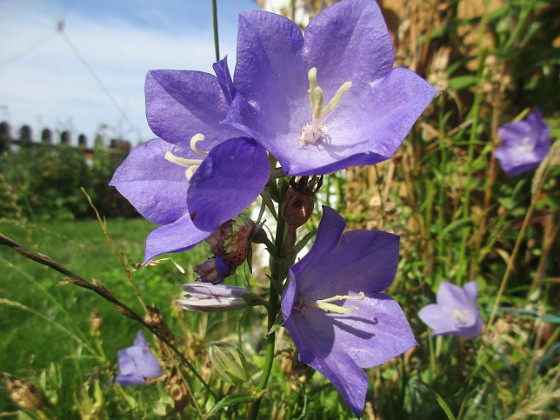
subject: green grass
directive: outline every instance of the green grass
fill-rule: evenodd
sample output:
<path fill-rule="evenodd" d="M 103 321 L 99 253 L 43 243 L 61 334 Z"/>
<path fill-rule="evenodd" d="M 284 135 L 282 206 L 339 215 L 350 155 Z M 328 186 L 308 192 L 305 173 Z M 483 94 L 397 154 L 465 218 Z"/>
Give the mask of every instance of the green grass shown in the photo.
<path fill-rule="evenodd" d="M 0 247 L 0 295 L 4 303 L 0 305 L 0 328 L 3 333 L 0 342 L 0 370 L 22 378 L 38 378 L 39 373 L 54 363 L 60 366 L 64 384 L 61 398 L 65 406 L 63 413 L 71 407 L 72 396 L 88 376 L 96 373 L 97 368 L 108 366 L 103 362 L 115 363 L 117 349 L 130 346 L 140 326 L 116 311 L 112 305 L 90 291 L 70 285 L 57 286 L 64 279 L 61 274 L 23 257 L 6 247 Z M 142 314 L 141 306 L 135 298 L 127 277 L 112 252 L 98 222 L 93 220 L 70 222 L 57 222 L 21 225 L 4 221 L 0 225 L 0 231 L 25 247 L 48 255 L 85 279 L 97 279 L 124 302 Z M 192 264 L 189 260 L 189 254 L 182 254 L 174 259 L 188 271 L 184 276 L 168 262 L 156 267 L 139 270 L 133 278 L 146 304 L 156 303 L 165 316 L 172 313 L 172 296 L 179 294 L 178 286 L 192 279 Z M 145 237 L 154 226 L 142 219 L 128 220 L 111 220 L 106 224 L 117 250 L 124 250 L 131 263 L 142 262 Z M 103 318 L 101 352 L 97 347 L 96 338 L 90 333 L 89 316 L 95 310 L 99 310 Z M 0 411 L 16 409 L 6 392 L 0 392 Z"/>

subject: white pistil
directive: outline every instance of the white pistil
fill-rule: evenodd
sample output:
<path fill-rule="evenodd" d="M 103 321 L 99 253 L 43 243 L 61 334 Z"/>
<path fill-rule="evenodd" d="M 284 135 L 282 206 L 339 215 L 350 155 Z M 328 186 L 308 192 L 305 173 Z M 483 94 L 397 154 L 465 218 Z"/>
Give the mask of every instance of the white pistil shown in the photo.
<path fill-rule="evenodd" d="M 460 311 L 456 309 L 455 308 L 452 312 L 452 318 L 456 321 L 457 321 L 458 326 L 465 326 L 469 324 L 470 319 L 469 314 L 470 316 L 470 312 L 467 309 Z"/>
<path fill-rule="evenodd" d="M 328 298 L 315 301 L 316 307 L 328 313 L 332 313 L 344 315 L 349 314 L 354 311 L 359 309 L 358 307 L 353 305 L 347 308 L 331 303 L 332 302 L 344 300 L 362 300 L 365 298 L 365 294 L 361 291 L 357 296 L 343 295 L 338 295 Z"/>
<path fill-rule="evenodd" d="M 534 145 L 531 145 L 531 139 L 530 137 L 526 137 L 522 139 L 522 144 L 517 147 L 517 152 L 520 153 L 532 153 L 534 150 Z"/>
<path fill-rule="evenodd" d="M 206 156 L 208 155 L 208 151 L 206 151 L 202 150 L 197 147 L 197 143 L 203 141 L 205 137 L 200 133 L 198 133 L 191 138 L 190 143 L 191 150 L 202 156 Z"/>
<path fill-rule="evenodd" d="M 193 159 L 183 158 L 175 155 L 168 150 L 163 157 L 170 162 L 186 168 L 185 174 L 187 179 L 189 180 L 200 165 L 204 159 Z M 205 139 L 202 134 L 198 133 L 191 138 L 190 143 L 191 150 L 200 155 L 204 157 L 208 155 L 208 152 L 198 148 L 196 144 Z"/>
<path fill-rule="evenodd" d="M 317 68 L 313 67 L 308 71 L 309 87 L 309 94 L 312 111 L 312 119 L 311 124 L 307 123 L 302 129 L 300 139 L 301 145 L 312 144 L 316 144 L 329 132 L 324 122 L 325 118 L 336 108 L 342 100 L 346 92 L 353 84 L 349 81 L 343 83 L 329 102 L 325 107 L 323 107 L 324 101 L 323 91 L 317 81 Z"/>
<path fill-rule="evenodd" d="M 200 165 L 202 161 L 201 159 L 193 159 L 183 158 L 175 155 L 169 151 L 167 151 L 164 156 L 166 160 L 170 161 L 170 162 L 186 168 L 187 168 L 194 165 Z"/>

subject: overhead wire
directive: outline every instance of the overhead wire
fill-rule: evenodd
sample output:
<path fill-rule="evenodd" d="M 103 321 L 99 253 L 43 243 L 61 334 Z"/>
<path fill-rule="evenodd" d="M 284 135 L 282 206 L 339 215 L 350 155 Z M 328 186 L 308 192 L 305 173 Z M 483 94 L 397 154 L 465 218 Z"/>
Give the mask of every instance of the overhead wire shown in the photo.
<path fill-rule="evenodd" d="M 54 32 L 49 34 L 44 38 L 33 44 L 28 48 L 13 57 L 4 63 L 0 63 L 0 71 L 20 60 L 45 44 L 58 35 L 60 35 L 97 84 L 111 102 L 117 109 L 122 117 L 128 124 L 132 131 L 136 133 L 139 139 L 141 139 L 141 135 L 140 131 L 132 121 L 123 107 L 118 102 L 106 86 L 74 44 L 64 30 L 65 22 L 65 18 L 72 12 L 79 0 L 75 0 L 71 3 L 66 3 L 66 9 L 62 19 L 57 20 L 56 24 L 56 28 Z"/>
<path fill-rule="evenodd" d="M 76 56 L 96 82 L 100 88 L 106 95 L 109 100 L 110 100 L 120 113 L 122 118 L 124 118 L 128 123 L 131 129 L 137 133 L 139 139 L 142 137 L 139 130 L 134 124 L 129 117 L 125 109 L 124 110 L 111 93 L 110 91 L 105 85 L 74 44 L 70 39 L 64 30 L 64 22 L 59 20 L 58 30 L 62 37 Z"/>

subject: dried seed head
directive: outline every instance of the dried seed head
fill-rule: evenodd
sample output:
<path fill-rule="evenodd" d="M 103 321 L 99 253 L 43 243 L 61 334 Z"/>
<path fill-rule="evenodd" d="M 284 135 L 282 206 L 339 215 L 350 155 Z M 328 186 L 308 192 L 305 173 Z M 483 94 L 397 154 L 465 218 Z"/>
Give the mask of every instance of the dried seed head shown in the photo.
<path fill-rule="evenodd" d="M 47 402 L 42 390 L 34 384 L 30 382 L 16 378 L 8 374 L 0 373 L 0 377 L 5 384 L 9 394 L 15 404 L 24 409 L 33 410 L 38 410 L 45 406 Z"/>
<path fill-rule="evenodd" d="M 290 187 L 283 199 L 281 209 L 284 220 L 291 228 L 298 228 L 307 222 L 310 218 L 314 209 L 315 199 L 315 194 L 322 184 L 322 177 L 312 176 L 311 178 L 304 176 L 303 177 L 293 178 L 290 181 Z"/>
<path fill-rule="evenodd" d="M 304 363 L 298 360 L 298 355 L 297 351 L 290 349 L 282 352 L 281 359 L 281 369 L 283 373 L 288 379 L 291 383 L 306 383 L 314 372 L 314 370 L 310 367 Z"/>

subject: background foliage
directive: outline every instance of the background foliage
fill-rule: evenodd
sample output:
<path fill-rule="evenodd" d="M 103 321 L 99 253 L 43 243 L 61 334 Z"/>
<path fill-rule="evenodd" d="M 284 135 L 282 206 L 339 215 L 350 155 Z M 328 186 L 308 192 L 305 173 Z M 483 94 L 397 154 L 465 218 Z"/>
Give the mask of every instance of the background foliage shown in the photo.
<path fill-rule="evenodd" d="M 538 105 L 550 126 L 554 142 L 560 135 L 558 100 L 560 96 L 560 5 L 553 0 L 467 1 L 404 0 L 383 3 L 388 24 L 394 37 L 397 62 L 422 74 L 442 92 L 420 119 L 394 159 L 371 168 L 353 168 L 326 180 L 320 201 L 335 206 L 348 221 L 349 228 L 385 229 L 401 235 L 401 260 L 396 280 L 389 292 L 403 306 L 420 346 L 401 357 L 369 371 L 370 385 L 364 417 L 389 419 L 486 418 L 556 418 L 560 415 L 559 361 L 560 207 L 560 168 L 557 164 L 539 183 L 534 171 L 519 177 L 507 178 L 493 157 L 498 127 Z M 104 188 L 116 165 L 104 156 L 89 169 L 70 149 L 51 156 L 2 156 L 1 202 L 3 219 L 0 230 L 31 248 L 50 255 L 84 277 L 100 279 L 115 294 L 142 313 L 144 307 L 136 300 L 130 277 L 146 305 L 157 304 L 184 355 L 217 393 L 213 398 L 184 365 L 178 372 L 188 385 L 186 415 L 196 417 L 209 412 L 217 418 L 243 418 L 262 363 L 266 318 L 263 310 L 205 315 L 180 313 L 171 299 L 178 294 L 178 285 L 193 280 L 192 267 L 206 258 L 206 248 L 173 256 L 187 271 L 182 275 L 170 261 L 136 271 L 133 264 L 142 260 L 143 241 L 152 226 L 141 220 L 110 219 L 107 226 L 115 244 L 117 260 L 94 221 L 42 223 L 41 219 L 78 218 L 92 213 L 79 188 L 84 185 L 103 215 L 128 214 Z M 172 395 L 162 381 L 145 387 L 122 388 L 106 383 L 116 374 L 116 350 L 131 345 L 138 327 L 92 293 L 70 286 L 56 287 L 62 277 L 1 247 L 0 254 L 1 327 L 0 370 L 39 385 L 51 402 L 24 409 L 17 405 L 8 386 L 0 395 L 0 409 L 25 417 L 148 418 L 175 414 Z M 350 414 L 331 383 L 294 362 L 290 339 L 280 329 L 277 360 L 262 408 L 266 418 L 350 418 Z M 471 341 L 455 337 L 432 338 L 417 316 L 418 309 L 433 301 L 439 284 L 445 280 L 460 284 L 475 280 L 479 287 L 478 303 L 487 326 L 482 336 Z M 213 372 L 207 356 L 208 343 L 219 340 L 235 344 L 245 355 L 251 380 L 244 386 L 228 384 Z M 242 270 L 230 283 L 247 285 L 257 294 L 269 287 L 263 270 Z M 88 321 L 96 307 L 104 320 L 100 329 Z M 316 227 L 319 219 L 313 219 L 308 228 Z M 266 266 L 266 261 L 256 261 L 254 266 Z M 151 348 L 159 355 L 157 343 Z"/>

